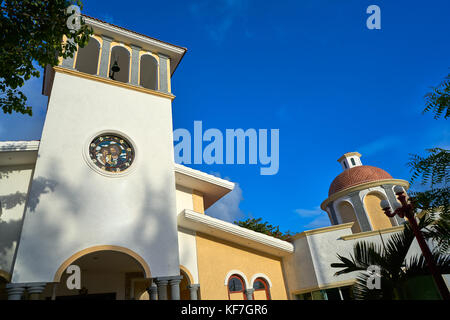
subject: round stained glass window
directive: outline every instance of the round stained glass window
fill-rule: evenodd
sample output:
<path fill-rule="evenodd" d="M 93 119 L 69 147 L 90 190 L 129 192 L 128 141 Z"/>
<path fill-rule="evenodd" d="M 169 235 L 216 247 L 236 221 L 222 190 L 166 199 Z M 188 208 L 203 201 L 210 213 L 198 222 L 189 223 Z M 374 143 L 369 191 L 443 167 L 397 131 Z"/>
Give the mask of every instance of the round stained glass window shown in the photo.
<path fill-rule="evenodd" d="M 90 143 L 89 150 L 89 155 L 92 161 L 96 166 L 104 171 L 112 173 L 117 173 L 122 172 L 128 169 L 134 161 L 135 153 L 131 144 L 125 138 L 115 135 L 105 134 L 97 137 Z"/>

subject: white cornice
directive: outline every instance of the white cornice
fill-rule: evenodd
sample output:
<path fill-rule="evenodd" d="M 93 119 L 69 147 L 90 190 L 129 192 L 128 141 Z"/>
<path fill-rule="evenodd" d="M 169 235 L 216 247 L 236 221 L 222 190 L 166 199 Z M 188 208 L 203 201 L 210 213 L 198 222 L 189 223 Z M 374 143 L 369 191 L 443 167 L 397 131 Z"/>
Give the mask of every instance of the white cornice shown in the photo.
<path fill-rule="evenodd" d="M 110 24 L 104 23 L 88 17 L 84 16 L 85 21 L 89 25 L 107 30 L 113 32 L 113 33 L 122 35 L 128 38 L 136 40 L 142 42 L 144 42 L 152 46 L 159 47 L 177 54 L 183 54 L 186 50 L 186 49 L 176 46 L 141 35 L 131 31 L 128 31 L 122 28 L 116 27 Z"/>
<path fill-rule="evenodd" d="M 239 226 L 234 224 L 199 213 L 189 210 L 184 210 L 178 217 L 178 226 L 204 233 L 238 244 L 242 245 L 264 252 L 279 256 L 283 256 L 294 252 L 294 246 L 289 242 L 285 241 L 251 230 Z"/>
<path fill-rule="evenodd" d="M 165 55 L 170 57 L 171 63 L 170 62 L 171 75 L 174 72 L 187 50 L 186 48 L 181 47 L 146 36 L 121 27 L 110 24 L 87 16 L 83 16 L 86 24 L 94 28 L 94 33 L 108 37 L 120 42 L 126 42 L 131 45 L 138 46 L 145 50 Z"/>
<path fill-rule="evenodd" d="M 39 147 L 40 141 L 34 140 L 32 141 L 0 141 L 0 152 L 4 152 L 23 151 L 37 151 Z"/>
<path fill-rule="evenodd" d="M 174 169 L 176 173 L 178 173 L 186 175 L 190 177 L 204 181 L 230 190 L 230 191 L 234 189 L 235 185 L 234 183 L 217 177 L 198 170 L 197 170 L 175 163 L 174 165 Z"/>

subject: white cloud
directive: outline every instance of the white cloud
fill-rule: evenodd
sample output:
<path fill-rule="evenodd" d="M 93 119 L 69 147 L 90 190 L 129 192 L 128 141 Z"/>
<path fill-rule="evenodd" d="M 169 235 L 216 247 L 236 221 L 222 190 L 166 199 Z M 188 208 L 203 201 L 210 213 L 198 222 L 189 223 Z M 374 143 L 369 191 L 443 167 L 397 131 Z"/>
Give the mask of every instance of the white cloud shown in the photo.
<path fill-rule="evenodd" d="M 362 154 L 368 156 L 370 156 L 395 147 L 403 144 L 403 139 L 397 136 L 386 136 L 378 139 L 362 146 L 356 149 Z"/>
<path fill-rule="evenodd" d="M 243 199 L 242 190 L 237 182 L 235 183 L 235 187 L 233 190 L 218 201 L 206 210 L 207 215 L 229 222 L 233 222 L 239 220 L 244 217 L 244 213 L 242 211 L 239 207 L 241 202 Z M 213 172 L 212 174 L 216 176 L 220 177 L 220 174 Z M 229 180 L 228 178 L 224 178 L 225 180 Z"/>
<path fill-rule="evenodd" d="M 315 217 L 320 215 L 324 212 L 319 208 L 321 207 L 318 206 L 313 209 L 296 209 L 295 212 L 300 216 L 306 218 Z"/>
<path fill-rule="evenodd" d="M 310 229 L 320 228 L 324 227 L 329 226 L 331 225 L 330 221 L 326 213 L 324 212 L 323 211 L 322 216 L 316 218 L 309 223 L 305 225 L 305 228 Z"/>
<path fill-rule="evenodd" d="M 295 212 L 307 223 L 303 226 L 306 228 L 312 229 L 317 228 L 328 226 L 330 226 L 330 222 L 327 214 L 325 211 L 321 210 L 319 206 L 314 207 L 316 208 L 310 209 L 296 209 Z"/>

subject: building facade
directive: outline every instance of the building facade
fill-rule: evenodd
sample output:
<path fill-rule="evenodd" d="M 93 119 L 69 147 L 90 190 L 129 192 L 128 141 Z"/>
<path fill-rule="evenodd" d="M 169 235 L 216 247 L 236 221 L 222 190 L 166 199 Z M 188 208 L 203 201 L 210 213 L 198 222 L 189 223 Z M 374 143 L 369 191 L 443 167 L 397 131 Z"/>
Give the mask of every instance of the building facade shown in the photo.
<path fill-rule="evenodd" d="M 328 213 L 332 226 L 303 232 L 292 237 L 291 241 L 284 241 L 208 216 L 205 211 L 234 188 L 234 183 L 175 163 L 173 145 L 171 77 L 185 53 L 186 49 L 86 16 L 86 23 L 93 28 L 94 34 L 85 48 L 80 48 L 74 56 L 61 60 L 58 66 L 46 69 L 42 93 L 50 97 L 41 141 L 0 141 L 0 299 L 139 299 L 143 300 L 190 299 L 349 299 L 356 275 L 349 274 L 336 277 L 329 264 L 336 261 L 336 254 L 350 253 L 355 242 L 362 239 L 380 242 L 382 237 L 402 230 L 403 220 L 387 218 L 379 207 L 380 200 L 386 199 L 395 207 L 394 186 L 410 187 L 406 181 L 394 179 L 382 169 L 362 165 L 359 153 L 348 153 L 338 160 L 345 170 L 332 182 L 328 197 L 322 204 L 322 209 Z M 70 287 L 77 268 L 80 272 L 80 289 Z M 416 245 L 410 253 L 419 252 Z"/>

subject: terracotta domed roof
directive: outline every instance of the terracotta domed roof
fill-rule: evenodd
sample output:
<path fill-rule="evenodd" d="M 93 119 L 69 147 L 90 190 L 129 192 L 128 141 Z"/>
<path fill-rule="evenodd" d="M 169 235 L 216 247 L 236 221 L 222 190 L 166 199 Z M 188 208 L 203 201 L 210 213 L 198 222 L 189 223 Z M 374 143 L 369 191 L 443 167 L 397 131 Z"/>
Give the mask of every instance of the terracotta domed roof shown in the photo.
<path fill-rule="evenodd" d="M 379 168 L 371 166 L 364 165 L 360 166 L 356 166 L 345 170 L 334 179 L 330 186 L 328 194 L 329 196 L 342 190 L 368 182 L 372 182 L 387 179 L 393 179 L 391 175 L 385 171 Z"/>

